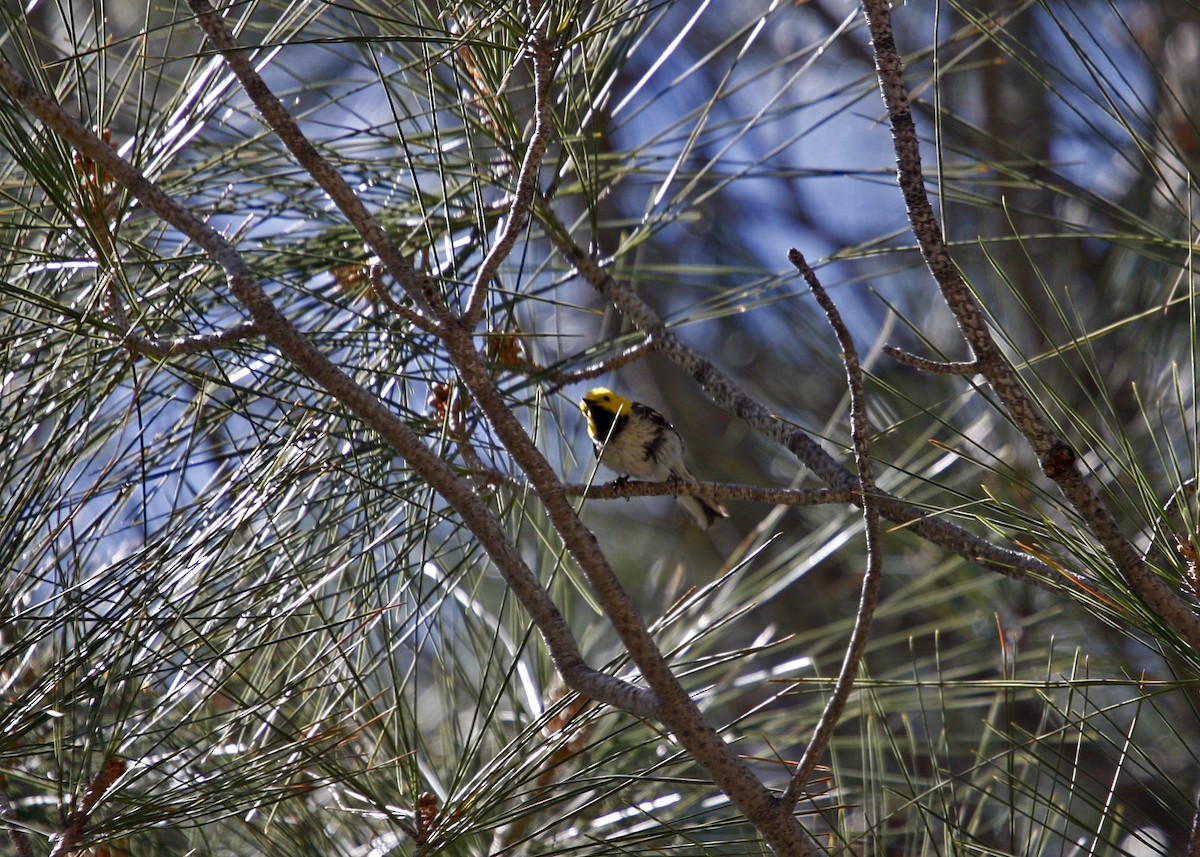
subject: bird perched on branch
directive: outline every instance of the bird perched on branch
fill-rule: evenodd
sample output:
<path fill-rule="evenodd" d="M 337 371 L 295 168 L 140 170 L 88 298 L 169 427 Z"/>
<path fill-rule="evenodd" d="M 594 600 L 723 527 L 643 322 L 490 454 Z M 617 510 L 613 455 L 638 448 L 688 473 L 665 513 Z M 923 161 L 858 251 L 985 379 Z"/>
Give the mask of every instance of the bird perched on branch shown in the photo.
<path fill-rule="evenodd" d="M 640 402 L 634 402 L 604 387 L 598 387 L 585 394 L 580 403 L 580 408 L 585 417 L 596 455 L 606 467 L 623 476 L 649 481 L 696 481 L 683 462 L 683 442 L 678 432 L 659 412 Z M 708 529 L 718 517 L 728 517 L 728 512 L 720 503 L 689 495 L 679 495 L 677 501 L 701 528 Z"/>

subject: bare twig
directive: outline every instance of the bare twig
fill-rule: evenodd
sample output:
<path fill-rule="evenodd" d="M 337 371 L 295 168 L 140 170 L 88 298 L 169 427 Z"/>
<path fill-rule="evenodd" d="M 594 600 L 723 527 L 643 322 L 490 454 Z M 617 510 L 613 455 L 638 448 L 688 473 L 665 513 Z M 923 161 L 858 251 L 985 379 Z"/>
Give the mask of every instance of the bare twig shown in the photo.
<path fill-rule="evenodd" d="M 798 489 L 734 483 L 678 480 L 657 482 L 627 480 L 596 484 L 564 483 L 566 496 L 606 500 L 653 496 L 672 496 L 687 495 L 713 499 L 763 503 L 788 506 L 814 506 L 855 502 L 858 492 L 854 490 L 838 491 L 831 489 Z M 497 470 L 483 466 L 476 454 L 463 456 L 474 477 L 490 484 L 507 486 L 519 491 L 527 491 L 533 489 L 529 483 Z"/>
<path fill-rule="evenodd" d="M 475 276 L 462 322 L 472 328 L 482 315 L 490 281 L 503 261 L 510 253 L 527 219 L 535 197 L 538 175 L 553 127 L 550 100 L 548 96 L 554 48 L 545 37 L 545 15 L 538 15 L 543 20 L 531 22 L 534 31 L 530 34 L 535 98 L 535 123 L 517 178 L 517 186 L 501 236 L 488 252 Z M 538 14 L 537 9 L 531 8 L 530 14 Z"/>
<path fill-rule="evenodd" d="M 593 379 L 621 368 L 641 358 L 654 351 L 656 346 L 652 340 L 646 339 L 625 348 L 616 355 L 570 372 L 555 374 L 547 390 L 548 395 L 554 393 L 571 384 Z"/>
<path fill-rule="evenodd" d="M 890 345 L 883 345 L 883 351 L 891 357 L 899 362 L 921 370 L 937 374 L 968 376 L 979 374 L 980 370 L 977 361 L 956 362 L 931 360 L 911 353 Z"/>
<path fill-rule="evenodd" d="M 79 809 L 69 816 L 65 829 L 51 852 L 50 857 L 69 857 L 77 852 L 91 813 L 97 803 L 126 769 L 126 762 L 118 757 L 112 757 L 96 776 L 86 790 Z"/>
<path fill-rule="evenodd" d="M 125 309 L 114 287 L 110 286 L 107 292 L 107 312 L 110 320 L 119 333 L 121 342 L 134 356 L 143 355 L 158 357 L 166 357 L 178 354 L 209 351 L 258 336 L 257 328 L 250 322 L 240 324 L 222 332 L 178 337 L 164 340 L 156 335 L 145 336 L 134 332 Z"/>
<path fill-rule="evenodd" d="M 534 621 L 560 674 L 569 686 L 595 699 L 644 717 L 655 717 L 659 707 L 654 693 L 587 666 L 564 617 L 506 535 L 499 522 L 471 488 L 382 401 L 343 372 L 282 314 L 256 281 L 242 256 L 226 239 L 174 198 L 169 196 L 70 115 L 57 102 L 29 85 L 10 65 L 0 59 L 0 83 L 46 125 L 103 165 L 149 209 L 190 238 L 224 269 L 232 293 L 249 312 L 260 334 L 282 352 L 305 376 L 315 381 L 384 438 L 455 510 L 476 537 Z"/>
<path fill-rule="evenodd" d="M 1044 474 L 1057 484 L 1063 495 L 1086 522 L 1114 565 L 1145 604 L 1194 649 L 1200 650 L 1200 619 L 1187 602 L 1147 565 L 1079 467 L 1077 453 L 1052 427 L 1030 395 L 993 338 L 982 311 L 951 258 L 924 185 L 919 142 L 904 78 L 902 61 L 896 46 L 891 23 L 889 0 L 864 0 L 863 6 L 871 34 L 878 79 L 890 121 L 897 160 L 897 174 L 912 229 L 928 267 L 973 354 L 978 369 L 998 395 L 1005 409 L 1035 454 Z"/>
<path fill-rule="evenodd" d="M 225 347 L 258 336 L 257 327 L 250 321 L 218 333 L 193 335 L 164 339 L 157 336 L 147 337 L 128 331 L 122 337 L 122 341 L 128 350 L 136 355 L 144 355 L 156 357 L 166 357 L 180 354 L 203 352 Z"/>
<path fill-rule="evenodd" d="M 817 302 L 822 307 L 842 349 L 850 401 L 851 434 L 861 492 L 866 548 L 866 567 L 856 619 L 834 689 L 815 728 L 804 753 L 781 800 L 786 811 L 793 811 L 808 785 L 809 780 L 840 719 L 853 687 L 867 643 L 882 580 L 882 550 L 880 546 L 880 520 L 868 438 L 867 410 L 861 365 L 853 339 L 838 310 L 799 250 L 791 249 L 789 259 L 805 279 Z"/>
<path fill-rule="evenodd" d="M 715 499 L 766 503 L 791 506 L 811 506 L 853 502 L 857 492 L 826 489 L 796 489 L 767 487 L 754 485 L 703 481 L 645 482 L 631 480 L 595 485 L 566 485 L 568 495 L 595 499 L 613 499 L 646 496 L 669 496 L 688 495 Z"/>

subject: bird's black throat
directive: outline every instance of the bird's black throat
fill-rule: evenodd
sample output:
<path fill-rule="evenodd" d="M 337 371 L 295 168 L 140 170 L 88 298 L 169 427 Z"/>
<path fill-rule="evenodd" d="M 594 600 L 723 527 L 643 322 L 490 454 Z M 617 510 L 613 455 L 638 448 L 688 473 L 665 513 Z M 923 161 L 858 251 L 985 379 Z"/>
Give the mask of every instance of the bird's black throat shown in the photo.
<path fill-rule="evenodd" d="M 595 425 L 597 433 L 595 440 L 597 451 L 606 442 L 616 435 L 628 419 L 627 414 L 622 414 L 618 417 L 605 408 L 592 407 L 590 411 L 590 415 Z"/>

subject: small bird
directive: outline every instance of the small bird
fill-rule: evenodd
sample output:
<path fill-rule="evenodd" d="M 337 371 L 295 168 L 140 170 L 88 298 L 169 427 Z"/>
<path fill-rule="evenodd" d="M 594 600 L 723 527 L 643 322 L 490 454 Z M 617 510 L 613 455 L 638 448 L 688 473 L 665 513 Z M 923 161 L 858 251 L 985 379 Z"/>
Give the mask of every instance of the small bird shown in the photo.
<path fill-rule="evenodd" d="M 604 387 L 598 387 L 587 393 L 580 402 L 580 408 L 585 417 L 596 455 L 606 467 L 623 476 L 650 481 L 664 481 L 671 480 L 696 481 L 683 462 L 683 442 L 678 432 L 660 413 L 640 402 L 634 402 Z M 677 501 L 702 529 L 710 528 L 718 517 L 728 517 L 728 512 L 721 504 L 690 495 L 679 495 Z"/>

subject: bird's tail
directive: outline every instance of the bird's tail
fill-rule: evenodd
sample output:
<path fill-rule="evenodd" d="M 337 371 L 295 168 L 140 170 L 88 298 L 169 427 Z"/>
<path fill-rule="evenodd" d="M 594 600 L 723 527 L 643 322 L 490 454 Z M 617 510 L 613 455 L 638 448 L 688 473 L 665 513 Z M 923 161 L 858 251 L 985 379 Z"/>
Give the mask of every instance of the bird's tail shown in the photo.
<path fill-rule="evenodd" d="M 699 497 L 686 495 L 680 495 L 676 500 L 688 513 L 699 527 L 706 529 L 710 528 L 717 519 L 728 517 L 728 512 L 721 504 L 714 501 L 707 501 Z"/>
<path fill-rule="evenodd" d="M 709 529 L 718 518 L 728 518 L 728 512 L 723 505 L 716 501 L 690 495 L 678 495 L 677 501 L 688 513 L 700 528 Z M 675 477 L 682 481 L 696 481 L 694 476 L 684 466 L 678 466 L 671 471 Z"/>

